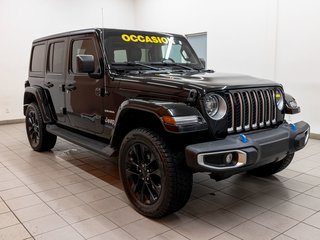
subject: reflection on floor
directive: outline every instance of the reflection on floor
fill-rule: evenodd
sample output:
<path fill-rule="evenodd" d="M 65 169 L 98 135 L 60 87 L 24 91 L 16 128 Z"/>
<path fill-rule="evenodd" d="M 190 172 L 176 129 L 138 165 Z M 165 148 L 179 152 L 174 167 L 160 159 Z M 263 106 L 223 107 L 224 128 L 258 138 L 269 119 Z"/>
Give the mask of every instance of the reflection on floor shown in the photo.
<path fill-rule="evenodd" d="M 121 188 L 117 167 L 117 159 L 106 160 L 95 154 L 82 148 L 60 139 L 52 152 L 38 153 L 31 150 L 27 141 L 23 124 L 0 125 L 0 239 L 89 239 L 175 239 L 179 240 L 188 239 L 200 240 L 205 239 L 223 240 L 248 239 L 320 239 L 320 140 L 311 140 L 306 148 L 296 154 L 294 161 L 286 170 L 268 179 L 257 178 L 244 174 L 235 176 L 220 182 L 215 182 L 203 173 L 194 175 L 194 183 L 192 197 L 183 209 L 175 214 L 159 220 L 151 220 L 143 217 L 133 210 Z"/>

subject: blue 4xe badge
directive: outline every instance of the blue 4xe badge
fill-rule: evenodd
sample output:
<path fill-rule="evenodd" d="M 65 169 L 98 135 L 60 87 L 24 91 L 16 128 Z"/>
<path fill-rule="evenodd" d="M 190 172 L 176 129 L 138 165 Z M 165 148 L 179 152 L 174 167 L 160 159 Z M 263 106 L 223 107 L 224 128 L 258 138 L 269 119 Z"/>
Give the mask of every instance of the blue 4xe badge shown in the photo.
<path fill-rule="evenodd" d="M 238 135 L 240 136 L 240 140 L 244 143 L 248 142 L 248 141 L 247 137 L 243 134 Z"/>

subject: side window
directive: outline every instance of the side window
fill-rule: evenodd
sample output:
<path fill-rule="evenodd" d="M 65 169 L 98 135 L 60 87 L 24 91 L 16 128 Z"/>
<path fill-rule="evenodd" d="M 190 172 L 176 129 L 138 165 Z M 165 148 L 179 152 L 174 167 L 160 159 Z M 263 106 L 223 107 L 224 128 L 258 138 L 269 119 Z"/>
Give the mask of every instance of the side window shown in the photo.
<path fill-rule="evenodd" d="M 64 50 L 64 46 L 65 46 L 64 42 L 57 42 L 51 44 L 49 49 L 48 68 L 48 72 L 55 73 L 62 73 L 63 71 L 63 66 Z"/>
<path fill-rule="evenodd" d="M 96 51 L 94 43 L 92 39 L 82 39 L 80 40 L 76 40 L 72 42 L 72 50 L 71 69 L 73 73 L 79 73 L 78 69 L 77 68 L 76 59 L 77 55 L 81 54 L 92 55 L 94 56 L 95 64 L 95 72 L 99 72 L 98 56 Z"/>
<path fill-rule="evenodd" d="M 42 72 L 44 71 L 45 55 L 45 45 L 43 44 L 39 45 L 37 45 L 33 47 L 32 52 L 31 68 L 30 71 L 33 72 Z"/>

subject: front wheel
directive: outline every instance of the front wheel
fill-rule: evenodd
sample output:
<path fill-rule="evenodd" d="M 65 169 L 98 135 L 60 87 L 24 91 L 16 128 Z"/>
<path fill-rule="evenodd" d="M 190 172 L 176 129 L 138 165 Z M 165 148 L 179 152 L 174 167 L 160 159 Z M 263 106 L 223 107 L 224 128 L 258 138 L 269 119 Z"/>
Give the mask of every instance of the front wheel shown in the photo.
<path fill-rule="evenodd" d="M 30 145 L 35 151 L 39 151 L 39 152 L 48 150 L 52 149 L 55 145 L 57 138 L 56 136 L 46 131 L 45 127 L 45 123 L 43 122 L 40 110 L 37 104 L 33 103 L 32 103 L 27 107 L 26 114 L 26 130 L 28 138 Z"/>
<path fill-rule="evenodd" d="M 249 171 L 249 175 L 250 174 L 261 177 L 266 177 L 272 175 L 285 169 L 291 162 L 294 156 L 294 153 L 290 154 L 288 154 L 281 160 L 276 162 L 270 163 L 261 167 L 254 169 Z"/>
<path fill-rule="evenodd" d="M 121 145 L 119 159 L 119 166 L 120 176 L 127 196 L 137 211 L 143 215 L 148 217 L 157 218 L 165 216 L 178 210 L 184 206 L 188 200 L 190 196 L 192 188 L 192 173 L 187 167 L 182 157 L 179 157 L 179 154 L 173 154 L 166 145 L 162 138 L 156 133 L 148 129 L 139 128 L 141 129 L 135 129 L 128 133 Z"/>

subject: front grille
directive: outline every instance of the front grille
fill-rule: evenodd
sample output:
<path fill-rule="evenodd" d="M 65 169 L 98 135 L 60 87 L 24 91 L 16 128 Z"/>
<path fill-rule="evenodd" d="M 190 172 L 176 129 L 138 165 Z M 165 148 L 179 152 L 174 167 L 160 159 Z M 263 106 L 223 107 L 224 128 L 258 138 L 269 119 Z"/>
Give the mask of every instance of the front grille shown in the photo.
<path fill-rule="evenodd" d="M 277 120 L 276 118 L 277 114 L 275 98 L 275 89 L 251 89 L 253 90 L 234 91 L 226 93 L 226 97 L 228 109 L 227 115 L 228 125 L 228 133 L 239 132 L 247 131 L 255 129 L 262 128 L 273 125 L 277 124 Z"/>

